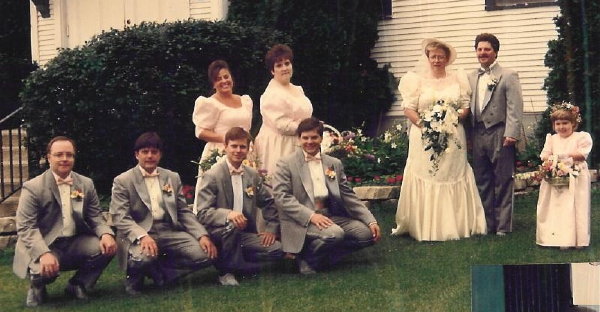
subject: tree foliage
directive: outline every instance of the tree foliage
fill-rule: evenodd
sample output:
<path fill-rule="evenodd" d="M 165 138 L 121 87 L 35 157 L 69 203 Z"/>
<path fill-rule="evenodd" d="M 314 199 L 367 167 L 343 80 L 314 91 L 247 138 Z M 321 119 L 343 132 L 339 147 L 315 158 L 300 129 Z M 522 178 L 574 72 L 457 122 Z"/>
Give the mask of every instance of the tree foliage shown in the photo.
<path fill-rule="evenodd" d="M 194 126 L 191 119 L 195 99 L 200 95 L 208 96 L 213 92 L 206 73 L 208 64 L 217 58 L 229 61 L 236 84 L 236 93 L 248 94 L 254 99 L 258 99 L 269 78 L 262 65 L 265 52 L 273 43 L 289 40 L 281 33 L 259 27 L 249 27 L 227 22 L 192 21 L 163 24 L 146 23 L 120 31 L 112 30 L 91 39 L 87 45 L 78 48 L 63 50 L 42 69 L 36 71 L 27 80 L 22 96 L 30 143 L 29 149 L 35 164 L 45 153 L 45 145 L 51 137 L 63 134 L 73 138 L 78 145 L 76 169 L 93 178 L 100 192 L 109 193 L 113 177 L 135 164 L 132 149 L 135 138 L 145 131 L 157 131 L 165 142 L 162 165 L 179 172 L 186 183 L 193 183 L 198 168 L 189 161 L 198 159 L 203 144 L 194 137 Z"/>
<path fill-rule="evenodd" d="M 20 106 L 18 99 L 18 94 L 23 85 L 22 80 L 31 72 L 38 67 L 31 63 L 30 40 L 29 1 L 0 1 L 0 119 L 13 111 Z"/>
<path fill-rule="evenodd" d="M 387 67 L 379 68 L 377 62 L 369 56 L 378 38 L 377 27 L 381 12 L 379 1 L 363 0 L 342 1 L 286 0 L 272 0 L 254 1 L 232 0 L 230 5 L 228 19 L 247 25 L 260 25 L 283 31 L 291 36 L 291 46 L 294 52 L 294 82 L 302 86 L 313 104 L 315 116 L 341 129 L 346 129 L 361 126 L 364 122 L 368 129 L 376 126 L 382 113 L 388 110 L 394 100 L 393 91 L 397 85 L 393 77 L 388 71 Z"/>
<path fill-rule="evenodd" d="M 568 101 L 580 107 L 584 118 L 591 118 L 592 124 L 591 134 L 595 139 L 600 138 L 600 126 L 597 122 L 600 115 L 600 63 L 594 61 L 598 56 L 600 49 L 600 1 L 557 0 L 562 14 L 554 19 L 558 30 L 558 38 L 549 42 L 549 49 L 545 58 L 545 63 L 551 70 L 543 85 L 548 95 L 548 104 L 551 105 L 556 102 Z M 544 114 L 536 132 L 536 137 L 543 142 L 545 134 L 551 132 L 551 128 L 549 120 L 549 109 Z M 584 40 L 583 17 L 587 20 L 587 29 L 589 46 L 588 50 L 590 62 L 590 69 L 586 75 L 584 68 L 584 58 L 586 52 L 583 45 Z M 591 111 L 586 111 L 584 86 L 586 76 L 589 77 L 591 88 Z M 600 149 L 596 146 L 593 150 L 589 162 L 596 165 L 600 163 Z M 590 131 L 584 128 L 585 121 L 580 126 L 580 130 Z"/>

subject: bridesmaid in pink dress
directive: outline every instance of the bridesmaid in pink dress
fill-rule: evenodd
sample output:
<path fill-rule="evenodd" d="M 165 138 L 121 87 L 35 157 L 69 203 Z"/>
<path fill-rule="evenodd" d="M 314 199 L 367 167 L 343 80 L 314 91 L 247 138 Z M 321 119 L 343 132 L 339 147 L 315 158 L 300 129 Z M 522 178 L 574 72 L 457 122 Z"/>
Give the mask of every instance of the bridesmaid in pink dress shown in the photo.
<path fill-rule="evenodd" d="M 234 81 L 227 63 L 222 60 L 216 60 L 211 63 L 208 68 L 208 77 L 215 91 L 210 97 L 201 96 L 196 99 L 192 118 L 195 125 L 195 133 L 196 137 L 207 142 L 201 155 L 201 159 L 208 157 L 214 149 L 222 151 L 224 148 L 224 136 L 227 131 L 233 127 L 240 127 L 249 132 L 251 125 L 253 101 L 248 95 L 238 95 L 233 93 Z M 196 193 L 194 205 L 195 210 L 198 188 L 201 178 L 201 171 L 199 167 L 199 175 L 196 186 Z"/>
<path fill-rule="evenodd" d="M 581 131 L 575 132 L 579 122 L 579 111 L 577 107 L 567 103 L 554 105 L 553 111 L 550 116 L 555 135 L 547 134 L 545 143 L 540 156 L 543 161 L 554 155 L 566 163 L 573 163 L 579 167 L 580 171 L 578 177 L 569 177 L 569 186 L 553 186 L 545 181 L 541 182 L 537 207 L 536 244 L 543 246 L 553 246 L 567 249 L 571 247 L 582 248 L 589 246 L 590 242 L 590 216 L 591 194 L 591 182 L 586 159 L 592 148 L 593 142 L 589 133 Z"/>
<path fill-rule="evenodd" d="M 265 167 L 270 175 L 274 172 L 276 163 L 281 157 L 292 153 L 297 145 L 297 139 L 295 133 L 299 123 L 306 118 L 311 117 L 313 110 L 311 102 L 305 95 L 302 88 L 291 83 L 293 71 L 293 52 L 287 45 L 277 44 L 270 49 L 265 57 L 267 66 L 273 76 L 260 99 L 260 109 L 262 117 L 262 125 L 255 141 L 255 146 L 264 169 Z"/>

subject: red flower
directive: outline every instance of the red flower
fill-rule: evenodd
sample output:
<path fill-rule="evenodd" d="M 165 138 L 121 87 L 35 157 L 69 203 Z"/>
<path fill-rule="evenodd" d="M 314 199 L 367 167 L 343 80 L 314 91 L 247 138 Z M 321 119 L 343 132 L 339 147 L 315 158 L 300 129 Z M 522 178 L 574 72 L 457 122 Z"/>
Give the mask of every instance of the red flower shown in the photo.
<path fill-rule="evenodd" d="M 359 177 L 356 177 L 355 180 L 356 183 L 359 183 L 363 180 Z"/>
<path fill-rule="evenodd" d="M 353 182 L 353 177 L 351 176 L 347 176 L 347 181 L 349 182 Z"/>
<path fill-rule="evenodd" d="M 395 180 L 396 181 L 394 177 L 388 177 L 386 180 L 387 183 L 390 184 L 395 184 Z"/>
<path fill-rule="evenodd" d="M 396 178 L 396 182 L 402 182 L 403 180 L 403 176 L 401 175 L 397 175 Z"/>
<path fill-rule="evenodd" d="M 372 178 L 376 181 L 378 181 L 382 178 L 379 176 L 374 176 L 374 178 Z"/>

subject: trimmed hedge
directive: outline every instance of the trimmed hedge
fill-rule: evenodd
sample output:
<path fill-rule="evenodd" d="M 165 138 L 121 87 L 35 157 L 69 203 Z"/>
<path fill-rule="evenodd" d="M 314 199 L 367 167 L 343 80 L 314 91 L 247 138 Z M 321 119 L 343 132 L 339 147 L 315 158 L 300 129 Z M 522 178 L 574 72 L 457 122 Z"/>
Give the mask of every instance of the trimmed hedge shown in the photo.
<path fill-rule="evenodd" d="M 90 176 L 95 182 L 100 193 L 109 194 L 113 177 L 136 164 L 132 149 L 134 140 L 144 131 L 157 131 L 166 143 L 161 166 L 178 171 L 185 183 L 194 184 L 197 167 L 189 161 L 199 158 L 203 143 L 194 137 L 194 126 L 191 119 L 195 99 L 200 95 L 209 96 L 212 92 L 206 73 L 207 65 L 216 58 L 228 61 L 236 81 L 236 93 L 250 95 L 255 102 L 255 110 L 258 110 L 258 99 L 270 77 L 263 64 L 264 54 L 274 43 L 290 41 L 285 35 L 279 32 L 259 27 L 243 26 L 228 22 L 189 21 L 164 24 L 146 23 L 120 31 L 112 30 L 93 38 L 85 46 L 62 51 L 42 69 L 35 71 L 27 80 L 21 94 L 28 131 L 31 163 L 36 163 L 45 156 L 45 146 L 51 137 L 62 134 L 71 137 L 79 144 L 75 170 Z M 31 168 L 33 176 L 45 168 Z"/>

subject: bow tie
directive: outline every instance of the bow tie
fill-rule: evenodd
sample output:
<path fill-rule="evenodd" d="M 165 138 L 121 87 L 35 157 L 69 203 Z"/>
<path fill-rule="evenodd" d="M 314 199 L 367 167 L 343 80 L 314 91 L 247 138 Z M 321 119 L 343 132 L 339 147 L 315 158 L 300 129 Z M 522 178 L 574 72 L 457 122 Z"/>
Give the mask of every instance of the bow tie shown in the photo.
<path fill-rule="evenodd" d="M 159 173 L 158 172 L 150 173 L 145 172 L 147 171 L 142 171 L 142 176 L 145 178 L 150 178 L 159 176 Z"/>
<path fill-rule="evenodd" d="M 319 154 L 315 154 L 317 155 L 312 156 L 314 155 L 307 155 L 305 156 L 305 160 L 306 162 L 315 161 L 320 161 L 321 159 L 321 155 Z"/>
<path fill-rule="evenodd" d="M 478 75 L 483 75 L 484 73 L 486 74 L 490 74 L 490 68 L 488 67 L 487 69 L 481 68 L 478 69 Z"/>
<path fill-rule="evenodd" d="M 63 179 L 59 177 L 56 182 L 57 182 L 57 185 L 67 184 L 68 185 L 72 185 L 73 183 L 73 179 L 70 177 L 66 177 L 68 178 Z"/>
<path fill-rule="evenodd" d="M 240 168 L 234 168 L 230 170 L 230 175 L 243 175 L 244 171 L 242 167 L 240 165 Z"/>

